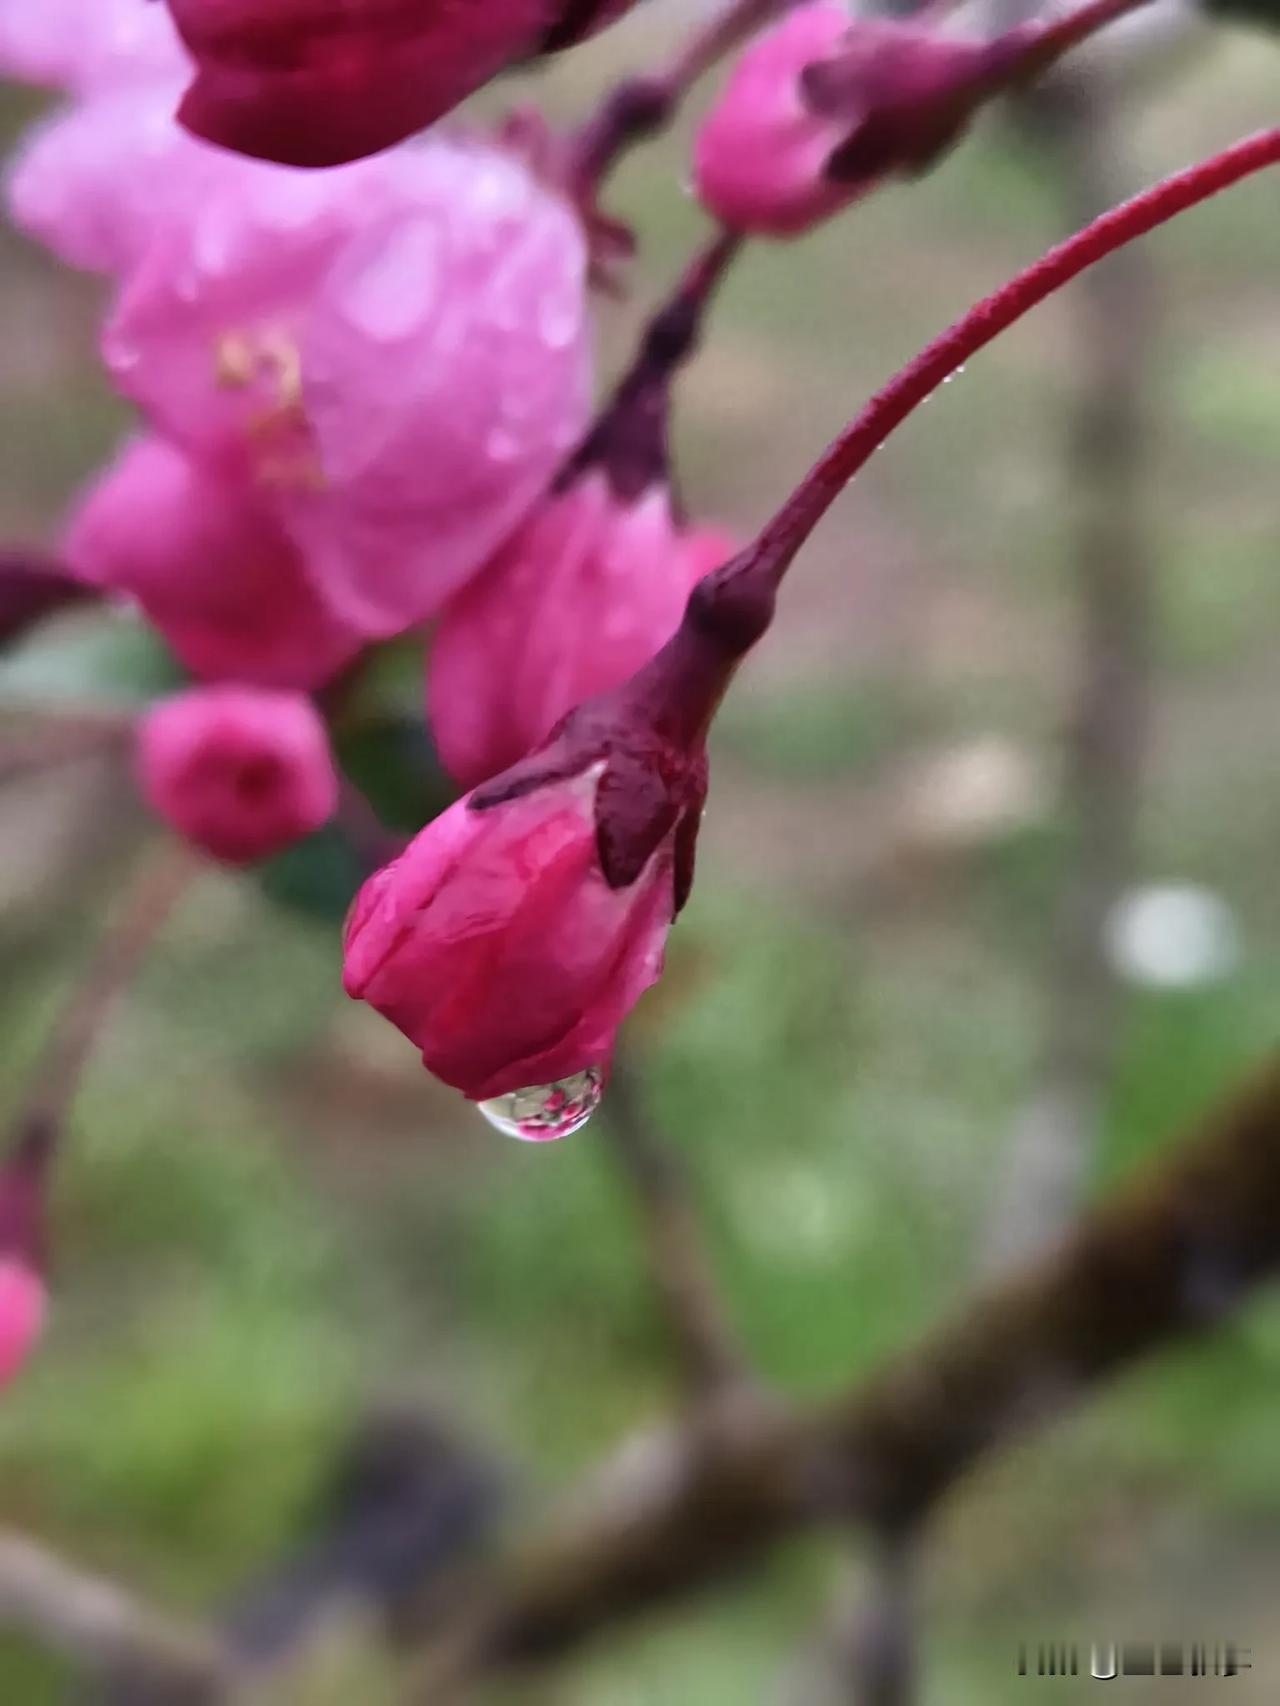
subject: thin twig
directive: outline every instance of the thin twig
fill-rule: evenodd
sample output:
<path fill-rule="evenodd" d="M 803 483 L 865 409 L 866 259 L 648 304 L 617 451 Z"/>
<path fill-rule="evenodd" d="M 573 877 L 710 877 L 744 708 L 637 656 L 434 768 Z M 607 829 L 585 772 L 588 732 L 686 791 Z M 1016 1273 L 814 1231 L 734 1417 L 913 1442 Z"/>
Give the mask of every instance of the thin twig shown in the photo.
<path fill-rule="evenodd" d="M 190 854 L 177 843 L 165 843 L 146 857 L 117 919 L 110 924 L 58 1019 L 32 1075 L 25 1101 L 13 1125 L 14 1144 L 37 1142 L 51 1149 L 60 1137 L 93 1049 L 115 1000 L 133 980 L 153 940 L 195 870 Z"/>
<path fill-rule="evenodd" d="M 617 1054 L 612 1065 L 604 1126 L 607 1139 L 631 1188 L 643 1238 L 651 1281 L 674 1347 L 685 1385 L 693 1395 L 704 1396 L 750 1379 L 713 1272 L 684 1169 L 645 1112 L 640 1084 L 628 1058 Z"/>
<path fill-rule="evenodd" d="M 865 1567 L 850 1562 L 814 1639 L 788 1668 L 777 1706 L 911 1706 L 916 1699 L 918 1659 L 916 1632 L 917 1540 L 912 1533 L 896 1533 L 877 1538 Z"/>
<path fill-rule="evenodd" d="M 1144 405 L 1153 322 L 1154 279 L 1143 252 L 1130 247 L 1087 274 L 1077 290 L 1076 367 L 1083 378 L 1070 436 L 1069 474 L 1077 510 L 1073 564 L 1079 616 L 1078 661 L 1065 792 L 1075 840 L 1061 890 L 1047 995 L 1046 1038 L 1038 1086 L 1015 1122 L 982 1257 L 993 1269 L 1018 1261 L 1063 1230 L 1079 1197 L 1094 1145 L 1114 1054 L 1119 989 L 1106 952 L 1106 923 L 1135 869 L 1142 761 L 1150 715 L 1150 566 L 1141 489 L 1149 426 Z M 1076 226 L 1116 199 L 1116 138 L 1106 97 L 1094 79 L 1058 80 L 1027 98 L 1023 113 L 1048 151 L 1070 222 Z"/>
<path fill-rule="evenodd" d="M 579 195 L 592 203 L 607 178 L 632 148 L 668 129 L 693 86 L 733 50 L 797 0 L 729 0 L 719 13 L 692 33 L 667 66 L 649 74 L 625 78 L 609 91 L 598 108 L 568 141 L 569 177 Z"/>

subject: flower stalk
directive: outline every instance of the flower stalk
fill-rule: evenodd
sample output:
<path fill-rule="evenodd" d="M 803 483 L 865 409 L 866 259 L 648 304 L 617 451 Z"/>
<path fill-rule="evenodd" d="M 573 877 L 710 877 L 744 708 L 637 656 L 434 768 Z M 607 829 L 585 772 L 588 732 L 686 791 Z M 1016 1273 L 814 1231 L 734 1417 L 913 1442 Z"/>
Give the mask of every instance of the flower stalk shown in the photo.
<path fill-rule="evenodd" d="M 928 345 L 880 389 L 822 455 L 746 551 L 708 578 L 725 590 L 751 588 L 755 603 L 766 589 L 776 590 L 792 560 L 835 501 L 890 435 L 953 373 L 1031 310 L 1089 268 L 1116 251 L 1245 178 L 1280 162 L 1280 126 L 1256 133 L 1172 175 L 1099 216 L 978 303 Z M 711 602 L 705 590 L 698 601 L 704 606 Z"/>

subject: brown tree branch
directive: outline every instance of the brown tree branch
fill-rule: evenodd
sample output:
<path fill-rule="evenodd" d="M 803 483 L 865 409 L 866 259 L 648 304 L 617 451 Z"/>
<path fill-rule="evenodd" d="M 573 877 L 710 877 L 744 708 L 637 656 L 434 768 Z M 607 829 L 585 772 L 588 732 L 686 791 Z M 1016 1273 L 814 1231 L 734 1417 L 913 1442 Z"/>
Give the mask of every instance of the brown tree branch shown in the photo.
<path fill-rule="evenodd" d="M 203 1632 L 155 1612 L 111 1582 L 67 1564 L 36 1543 L 14 1534 L 0 1533 L 0 1629 L 34 1639 L 86 1669 L 130 1681 L 128 1699 L 137 1706 L 144 1701 L 163 1700 L 167 1706 L 213 1706 L 227 1697 L 232 1679 L 230 1667 L 214 1642 Z"/>
<path fill-rule="evenodd" d="M 758 1560 L 769 1546 L 809 1526 L 865 1520 L 887 1535 L 919 1524 L 958 1479 L 990 1453 L 1058 1416 L 1093 1386 L 1174 1339 L 1210 1327 L 1280 1263 L 1280 1058 L 1248 1090 L 1208 1118 L 1198 1136 L 1088 1217 L 1056 1252 L 994 1287 L 873 1380 L 819 1407 L 793 1411 L 741 1392 L 707 1407 L 683 1424 L 628 1443 L 596 1476 L 589 1494 L 495 1574 L 459 1597 L 450 1639 L 428 1651 L 420 1677 L 422 1701 L 453 1700 L 465 1681 L 488 1669 L 561 1653 L 622 1617 L 723 1580 Z"/>
<path fill-rule="evenodd" d="M 684 1168 L 647 1117 L 639 1081 L 628 1058 L 619 1053 L 613 1062 L 603 1124 L 606 1139 L 633 1194 L 653 1289 L 666 1322 L 684 1384 L 690 1393 L 704 1396 L 751 1380 L 711 1266 Z"/>
<path fill-rule="evenodd" d="M 915 1530 L 954 1483 L 989 1453 L 1055 1417 L 1099 1382 L 1174 1338 L 1211 1327 L 1256 1284 L 1280 1266 L 1280 1065 L 1277 1058 L 1254 1086 L 1208 1119 L 1200 1135 L 1090 1216 L 1057 1252 L 995 1287 L 873 1380 L 824 1405 L 792 1411 L 739 1388 L 615 1454 L 562 1519 L 493 1573 L 457 1587 L 446 1616 L 434 1583 L 428 1627 L 451 1631 L 427 1650 L 415 1698 L 454 1702 L 472 1679 L 492 1669 L 559 1654 L 625 1616 L 723 1580 L 753 1563 L 772 1545 L 815 1525 L 869 1521 L 905 1563 Z M 55 1565 L 36 1547 L 0 1544 L 0 1619 L 97 1664 L 103 1657 L 155 1679 L 124 1694 L 130 1706 L 214 1706 L 229 1679 L 200 1636 L 176 1640 L 123 1596 Z M 876 1686 L 899 1691 L 910 1674 L 884 1638 L 863 1647 L 880 1655 Z M 190 1693 L 167 1661 L 194 1651 Z"/>

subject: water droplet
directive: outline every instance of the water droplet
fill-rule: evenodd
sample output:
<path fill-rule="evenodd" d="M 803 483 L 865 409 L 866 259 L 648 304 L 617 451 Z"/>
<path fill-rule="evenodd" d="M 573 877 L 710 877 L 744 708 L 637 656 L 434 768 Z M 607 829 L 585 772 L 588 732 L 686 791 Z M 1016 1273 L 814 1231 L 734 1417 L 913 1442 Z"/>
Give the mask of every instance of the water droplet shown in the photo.
<path fill-rule="evenodd" d="M 499 463 L 510 463 L 519 456 L 522 446 L 522 441 L 519 437 L 499 426 L 494 428 L 485 441 L 485 450 L 490 460 Z"/>
<path fill-rule="evenodd" d="M 514 1091 L 477 1104 L 482 1115 L 496 1129 L 505 1135 L 527 1142 L 547 1142 L 573 1134 L 586 1125 L 602 1099 L 606 1075 L 605 1067 L 593 1066 L 567 1078 Z"/>
<path fill-rule="evenodd" d="M 540 335 L 546 347 L 553 351 L 565 349 L 573 343 L 579 324 L 579 305 L 575 296 L 565 291 L 546 295 L 540 305 L 538 319 Z"/>
<path fill-rule="evenodd" d="M 372 339 L 387 343 L 404 340 L 420 330 L 428 316 L 439 284 L 440 264 L 438 232 L 430 220 L 416 218 L 403 221 L 384 235 L 380 241 L 366 247 L 353 273 L 349 271 L 339 287 L 342 308 L 354 330 Z"/>

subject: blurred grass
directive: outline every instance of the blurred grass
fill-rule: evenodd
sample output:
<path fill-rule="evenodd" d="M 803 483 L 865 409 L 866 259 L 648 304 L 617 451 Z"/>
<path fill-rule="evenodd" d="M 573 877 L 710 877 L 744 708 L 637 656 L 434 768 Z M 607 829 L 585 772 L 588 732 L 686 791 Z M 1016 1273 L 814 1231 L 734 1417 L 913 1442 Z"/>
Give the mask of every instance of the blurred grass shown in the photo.
<path fill-rule="evenodd" d="M 634 1036 L 657 1116 L 689 1164 L 736 1317 L 759 1364 L 792 1392 L 829 1390 L 928 1325 L 962 1293 L 1010 1121 L 1036 1059 L 1047 921 L 1067 839 L 1051 807 L 965 851 L 901 859 L 885 841 L 886 785 L 901 762 L 995 735 L 1053 783 L 1071 632 L 1061 414 L 1074 393 L 1070 304 L 1058 304 L 982 357 L 863 475 L 798 567 L 777 633 L 726 709 L 696 895 Z M 0 1514 L 176 1603 L 207 1604 L 287 1547 L 345 1429 L 373 1396 L 431 1401 L 514 1458 L 532 1488 L 557 1485 L 670 1400 L 666 1350 L 640 1261 L 630 1203 L 593 1134 L 547 1151 L 505 1145 L 419 1073 L 408 1046 L 339 998 L 333 928 L 267 907 L 251 885 L 209 874 L 179 914 L 94 1065 L 58 1197 L 58 1306 L 46 1350 L 0 1408 Z M 1206 1101 L 1274 1044 L 1280 989 L 1273 739 L 1280 705 L 1274 552 L 1276 186 L 1236 190 L 1151 242 L 1162 299 L 1151 479 L 1158 572 L 1161 718 L 1143 831 L 1148 874 L 1210 884 L 1237 906 L 1247 952 L 1230 982 L 1201 993 L 1133 997 L 1095 1182 L 1100 1190 L 1176 1135 Z M 1265 1298 L 1217 1339 L 1139 1373 L 1027 1450 L 984 1472 L 947 1513 L 927 1574 L 929 1702 L 997 1706 L 1026 1692 L 1012 1675 L 1016 1640 L 1148 1628 L 1230 1636 L 1272 1654 L 1280 1555 L 1280 1305 Z M 864 394 L 916 345 L 1060 229 L 1044 178 L 993 122 L 928 181 L 878 199 L 802 246 L 752 252 L 730 284 L 706 351 L 682 390 L 678 438 L 688 499 L 748 532 Z M 9 237 L 2 245 L 6 438 L 0 517 L 7 532 L 42 530 L 124 423 L 90 360 L 97 295 Z M 812 1628 L 834 1560 L 817 1545 L 780 1560 L 734 1595 L 610 1642 L 569 1671 L 555 1698 L 573 1706 L 728 1705 L 766 1697 L 786 1651 Z M 22 978 L 0 993 L 4 1089 L 15 1099 L 40 1033 L 89 946 L 99 899 L 31 898 L 47 862 L 39 837 L 5 879 L 0 951 Z M 1147 93 L 1124 138 L 1134 184 L 1272 115 L 1279 54 L 1244 38 Z M 604 312 L 602 363 L 611 369 L 701 227 L 683 195 L 683 136 L 629 163 L 616 198 L 645 241 L 632 302 Z M 580 110 L 607 70 L 650 51 L 638 22 L 556 70 L 549 92 L 562 111 Z M 61 1698 L 60 1677 L 16 1645 L 0 1645 L 0 1700 L 31 1706 Z M 60 803 L 31 796 L 30 811 L 68 818 L 74 869 L 77 777 Z M 1242 1702 L 1275 1698 L 1263 1668 L 1234 1689 Z"/>

